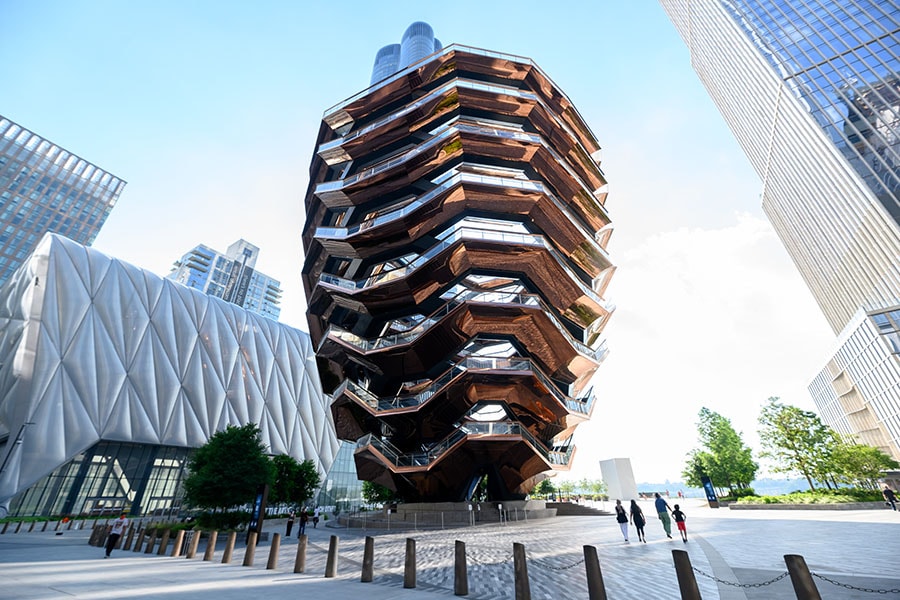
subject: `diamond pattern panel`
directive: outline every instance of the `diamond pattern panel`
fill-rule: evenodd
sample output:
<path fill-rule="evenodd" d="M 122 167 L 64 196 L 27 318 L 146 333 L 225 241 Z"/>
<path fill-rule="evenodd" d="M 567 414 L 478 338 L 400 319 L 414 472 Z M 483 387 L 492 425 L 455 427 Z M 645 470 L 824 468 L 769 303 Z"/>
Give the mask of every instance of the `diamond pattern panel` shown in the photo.
<path fill-rule="evenodd" d="M 227 425 L 259 424 L 264 442 L 272 453 L 287 453 L 299 460 L 312 459 L 323 474 L 331 467 L 339 445 L 318 377 L 313 349 L 307 334 L 129 265 L 55 234 L 47 234 L 29 260 L 0 289 L 0 441 L 0 505 L 98 441 L 105 440 L 196 447 Z"/>

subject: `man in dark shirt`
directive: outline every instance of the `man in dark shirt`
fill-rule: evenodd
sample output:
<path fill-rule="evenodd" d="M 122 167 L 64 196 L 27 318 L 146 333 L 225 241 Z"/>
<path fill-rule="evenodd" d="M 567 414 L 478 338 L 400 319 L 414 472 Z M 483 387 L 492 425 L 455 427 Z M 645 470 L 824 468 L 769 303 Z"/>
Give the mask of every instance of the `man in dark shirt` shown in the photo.
<path fill-rule="evenodd" d="M 898 509 L 896 504 L 897 500 L 895 492 L 886 485 L 883 491 L 883 496 L 886 502 L 890 504 L 891 508 L 895 511 Z"/>

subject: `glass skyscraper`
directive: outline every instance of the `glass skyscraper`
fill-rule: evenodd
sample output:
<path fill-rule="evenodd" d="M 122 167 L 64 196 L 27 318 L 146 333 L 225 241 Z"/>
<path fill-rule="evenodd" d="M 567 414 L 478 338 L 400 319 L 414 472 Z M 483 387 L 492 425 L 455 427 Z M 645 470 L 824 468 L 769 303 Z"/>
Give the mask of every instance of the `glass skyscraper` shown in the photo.
<path fill-rule="evenodd" d="M 167 277 L 192 288 L 240 306 L 251 312 L 276 320 L 280 314 L 280 304 L 282 293 L 280 282 L 256 270 L 255 266 L 259 253 L 259 248 L 243 240 L 239 240 L 230 246 L 224 255 L 204 245 L 200 245 L 191 250 L 174 263 L 173 270 Z"/>
<path fill-rule="evenodd" d="M 763 182 L 762 206 L 835 333 L 840 335 L 838 352 L 809 388 L 827 420 L 843 433 L 869 432 L 863 438 L 900 456 L 900 350 L 878 331 L 878 315 L 900 308 L 900 42 L 900 7 L 896 3 L 860 0 L 660 0 L 690 50 L 692 64 Z M 882 384 L 865 385 L 874 368 Z M 859 326 L 871 318 L 873 323 L 863 335 Z M 853 352 L 846 346 L 869 340 Z M 843 398 L 844 411 L 835 410 Z M 864 355 L 867 368 L 859 369 Z"/>
<path fill-rule="evenodd" d="M 82 244 L 91 244 L 117 201 L 126 183 L 120 179 L 40 136 L 0 115 L 0 283 L 5 282 L 33 250 L 46 232 L 56 232 Z"/>

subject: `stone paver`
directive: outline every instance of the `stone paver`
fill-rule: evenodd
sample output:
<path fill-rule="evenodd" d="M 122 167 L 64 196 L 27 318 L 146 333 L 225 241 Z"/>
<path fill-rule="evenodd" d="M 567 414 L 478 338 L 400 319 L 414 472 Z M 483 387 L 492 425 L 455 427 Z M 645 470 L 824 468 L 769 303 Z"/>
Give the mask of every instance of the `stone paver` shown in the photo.
<path fill-rule="evenodd" d="M 87 546 L 88 531 L 66 531 L 63 537 L 41 531 L 0 534 L 0 597 L 43 599 L 66 597 L 86 599 L 178 597 L 188 600 L 246 598 L 262 593 L 269 600 L 302 596 L 311 600 L 366 594 L 367 600 L 386 598 L 446 598 L 453 595 L 454 540 L 467 543 L 469 598 L 488 600 L 514 598 L 512 547 L 515 541 L 525 545 L 532 599 L 588 598 L 582 546 L 596 546 L 609 598 L 680 599 L 671 550 L 687 550 L 693 566 L 704 574 L 696 577 L 703 599 L 742 600 L 778 600 L 794 598 L 789 577 L 762 588 L 744 588 L 715 583 L 711 576 L 734 583 L 751 584 L 767 581 L 786 571 L 783 554 L 802 554 L 814 573 L 854 587 L 900 590 L 900 570 L 896 569 L 900 538 L 900 514 L 887 511 L 790 511 L 716 511 L 700 506 L 699 501 L 683 502 L 688 517 L 689 543 L 666 539 L 658 521 L 651 518 L 646 529 L 649 543 L 624 542 L 613 517 L 568 517 L 426 531 L 379 531 L 322 527 L 310 529 L 306 573 L 293 574 L 297 539 L 282 539 L 276 570 L 265 570 L 271 547 L 266 542 L 257 547 L 254 567 L 242 567 L 244 547 L 238 546 L 230 565 L 220 564 L 225 539 L 220 539 L 213 562 L 201 562 L 205 541 L 201 542 L 196 559 L 175 558 L 116 550 L 111 561 L 102 560 L 103 549 Z M 900 598 L 900 594 L 875 594 L 846 589 L 820 579 L 816 582 L 823 597 L 832 600 L 880 597 Z M 403 589 L 406 537 L 416 539 L 417 589 Z M 375 539 L 375 575 L 373 584 L 359 584 L 365 535 Z M 323 578 L 330 535 L 340 536 L 338 578 Z M 654 513 L 648 502 L 644 512 Z"/>

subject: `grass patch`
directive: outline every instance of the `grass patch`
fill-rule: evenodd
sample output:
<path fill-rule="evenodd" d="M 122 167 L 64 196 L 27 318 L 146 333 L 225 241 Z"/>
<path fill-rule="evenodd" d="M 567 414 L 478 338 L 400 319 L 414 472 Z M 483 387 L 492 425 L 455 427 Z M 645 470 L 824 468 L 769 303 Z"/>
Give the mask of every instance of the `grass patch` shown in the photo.
<path fill-rule="evenodd" d="M 877 491 L 846 488 L 834 490 L 799 491 L 777 496 L 748 496 L 737 500 L 737 504 L 832 504 L 862 502 L 873 502 L 882 500 L 881 493 Z"/>

